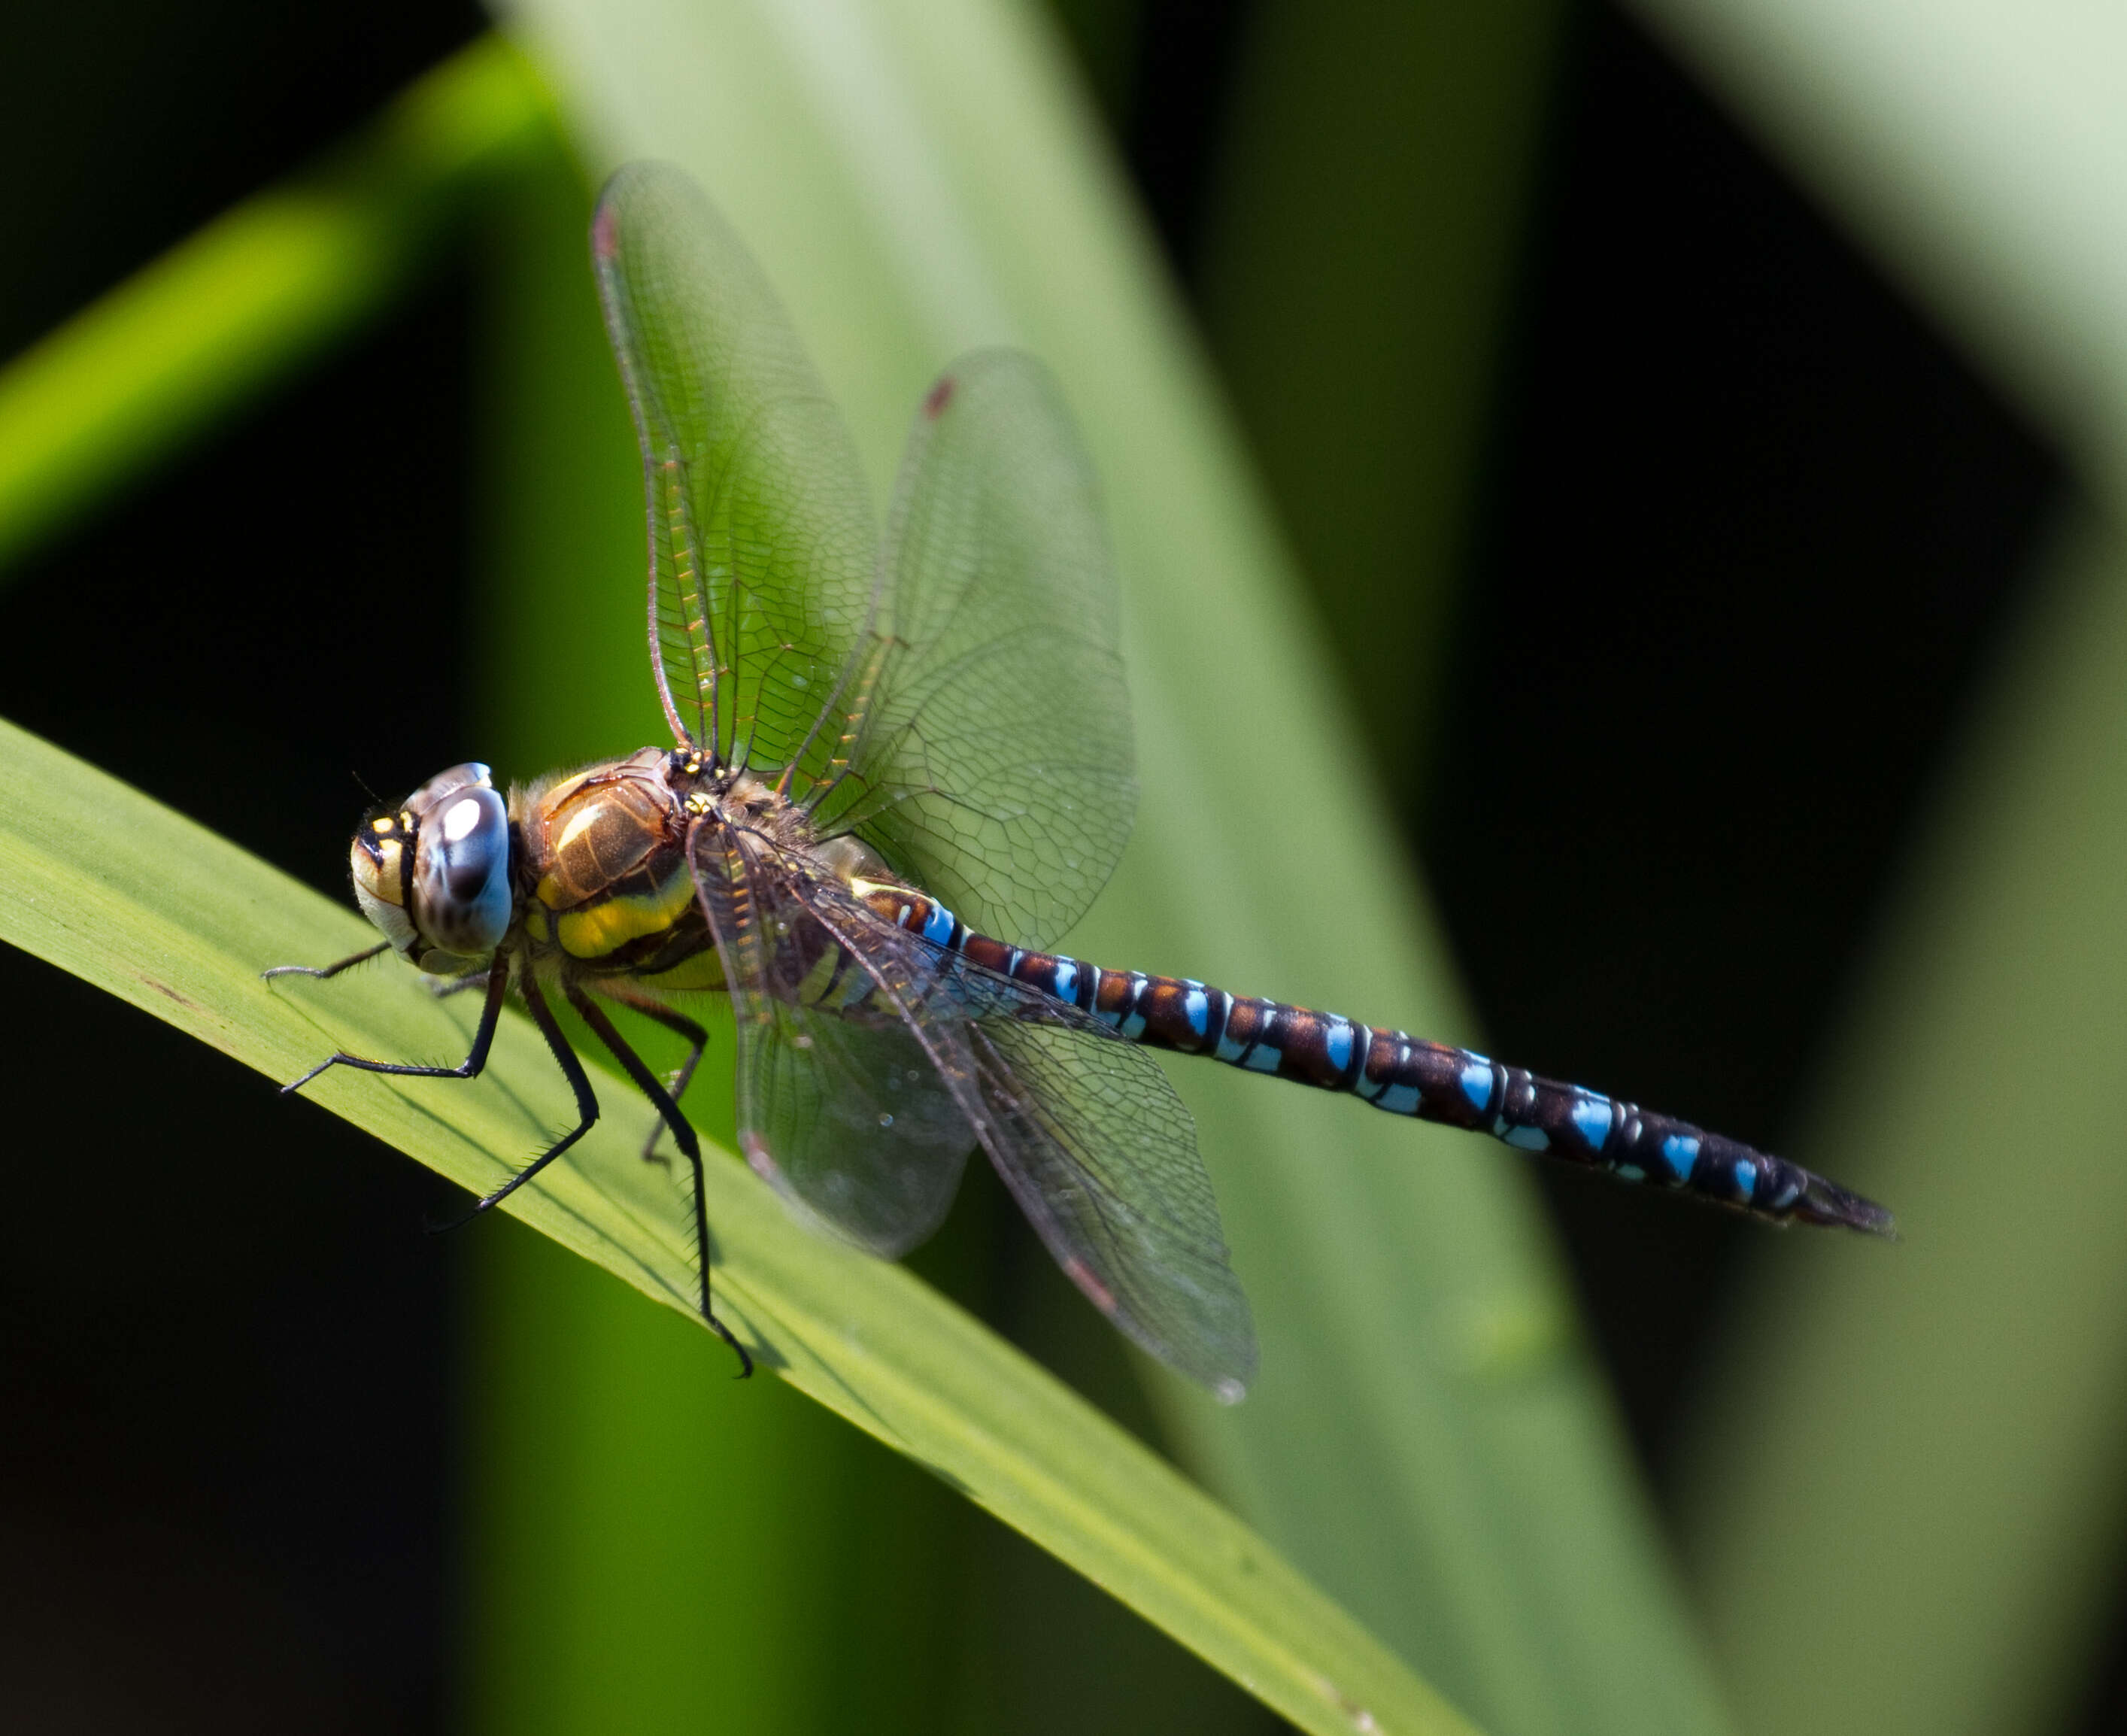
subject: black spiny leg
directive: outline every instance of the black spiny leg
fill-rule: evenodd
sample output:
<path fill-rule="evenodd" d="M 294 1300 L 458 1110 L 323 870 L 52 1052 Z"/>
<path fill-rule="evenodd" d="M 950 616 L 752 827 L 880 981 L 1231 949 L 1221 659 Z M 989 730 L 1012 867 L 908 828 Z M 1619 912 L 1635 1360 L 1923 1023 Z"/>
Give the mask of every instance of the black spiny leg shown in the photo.
<path fill-rule="evenodd" d="M 651 997 L 630 992 L 623 982 L 602 984 L 602 992 L 680 1035 L 690 1046 L 685 1060 L 666 1079 L 666 1089 L 675 1105 L 682 1098 L 704 1053 L 708 1040 L 708 1032 L 699 1023 Z M 644 1161 L 661 1161 L 656 1149 L 667 1123 L 661 1115 L 653 1124 L 642 1153 Z"/>
<path fill-rule="evenodd" d="M 679 1109 L 674 1097 L 625 1041 L 600 1007 L 572 983 L 565 989 L 571 1003 L 657 1109 L 664 1125 L 669 1127 L 693 1171 L 694 1229 L 698 1248 L 701 1312 L 707 1325 L 732 1349 L 741 1361 L 741 1379 L 752 1373 L 752 1358 L 731 1330 L 714 1316 L 711 1304 L 709 1247 L 704 1198 L 704 1165 L 695 1134 Z M 706 1033 L 694 1026 L 691 1039 L 706 1042 Z M 700 1051 L 698 1046 L 687 1067 L 689 1072 Z"/>
<path fill-rule="evenodd" d="M 285 965 L 269 968 L 261 973 L 263 979 L 269 979 L 283 975 L 297 975 L 320 979 L 329 979 L 353 966 L 366 961 L 390 949 L 391 942 L 387 940 L 324 967 Z"/>
<path fill-rule="evenodd" d="M 488 975 L 486 998 L 471 1051 L 464 1061 L 454 1067 L 381 1062 L 339 1051 L 282 1089 L 284 1094 L 296 1091 L 336 1065 L 363 1071 L 400 1076 L 470 1078 L 477 1076 L 485 1066 L 500 1017 L 510 975 L 508 963 L 498 956 Z M 382 949 L 374 949 L 321 970 L 296 966 L 277 967 L 265 975 L 293 973 L 326 978 Z M 526 981 L 528 994 L 533 989 L 528 972 Z"/>
<path fill-rule="evenodd" d="M 584 1068 L 557 1023 L 528 964 L 520 970 L 522 989 L 528 1011 L 573 1091 L 579 1117 L 578 1126 L 458 1218 L 435 1227 L 446 1230 L 457 1227 L 495 1207 L 531 1180 L 576 1143 L 597 1121 L 600 1109 Z M 500 956 L 493 968 L 488 1007 L 499 1009 L 501 985 L 506 986 L 509 971 Z"/>

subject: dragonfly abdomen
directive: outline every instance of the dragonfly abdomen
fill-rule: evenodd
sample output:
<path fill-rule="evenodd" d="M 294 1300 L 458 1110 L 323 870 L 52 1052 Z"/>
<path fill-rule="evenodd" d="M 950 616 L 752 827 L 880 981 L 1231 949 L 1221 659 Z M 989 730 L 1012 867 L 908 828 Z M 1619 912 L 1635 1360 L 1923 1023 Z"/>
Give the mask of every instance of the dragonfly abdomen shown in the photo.
<path fill-rule="evenodd" d="M 1351 1094 L 1385 1112 L 1486 1133 L 1511 1145 L 1602 1169 L 1622 1179 L 1679 1189 L 1766 1218 L 1845 1226 L 1878 1234 L 1893 1233 L 1888 1212 L 1790 1161 L 1624 1100 L 1497 1063 L 1476 1052 L 1273 1000 L 1236 995 L 1196 980 L 1105 969 L 1068 956 L 1024 950 L 970 931 L 936 901 L 897 887 L 879 913 L 980 965 L 1066 1001 L 1135 1043 L 1212 1058 L 1242 1070 Z"/>

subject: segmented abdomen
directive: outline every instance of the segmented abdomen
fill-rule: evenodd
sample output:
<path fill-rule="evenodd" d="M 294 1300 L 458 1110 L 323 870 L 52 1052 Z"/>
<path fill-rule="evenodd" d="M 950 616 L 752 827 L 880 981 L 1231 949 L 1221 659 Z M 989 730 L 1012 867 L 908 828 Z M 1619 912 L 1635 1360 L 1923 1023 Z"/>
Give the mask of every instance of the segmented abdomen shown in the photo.
<path fill-rule="evenodd" d="M 1036 988 L 1095 1017 L 1130 1040 L 1357 1097 L 1385 1112 L 1487 1133 L 1512 1145 L 1604 1169 L 1622 1179 L 1679 1188 L 1774 1220 L 1797 1219 L 1891 1235 L 1893 1221 L 1885 1209 L 1789 1161 L 1615 1098 L 1500 1065 L 1476 1052 L 1274 1001 L 1234 994 L 1197 981 L 1104 969 L 1066 956 L 1023 950 L 971 932 L 938 902 L 899 888 L 865 888 L 875 913 L 987 969 Z"/>

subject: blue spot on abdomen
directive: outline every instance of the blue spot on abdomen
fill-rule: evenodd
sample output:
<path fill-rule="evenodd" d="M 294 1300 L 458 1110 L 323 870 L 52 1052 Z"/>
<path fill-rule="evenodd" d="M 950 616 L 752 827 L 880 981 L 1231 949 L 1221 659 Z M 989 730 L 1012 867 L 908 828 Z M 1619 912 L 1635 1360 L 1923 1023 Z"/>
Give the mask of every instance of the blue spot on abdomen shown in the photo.
<path fill-rule="evenodd" d="M 1471 1055 L 1463 1065 L 1459 1076 L 1459 1084 L 1466 1097 L 1475 1108 L 1483 1110 L 1489 1106 L 1494 1086 L 1495 1070 L 1487 1058 Z"/>
<path fill-rule="evenodd" d="M 1199 984 L 1191 987 L 1184 994 L 1183 1008 L 1186 1020 L 1192 1033 L 1200 1040 L 1206 1036 L 1208 1029 L 1208 998 L 1202 986 Z"/>
<path fill-rule="evenodd" d="M 1611 1103 L 1608 1098 L 1592 1094 L 1582 1094 L 1576 1097 L 1571 1112 L 1571 1118 L 1575 1127 L 1593 1151 L 1600 1151 L 1609 1134 L 1612 1120 Z"/>
<path fill-rule="evenodd" d="M 1349 1070 L 1352 1055 L 1352 1030 L 1349 1022 L 1341 1017 L 1332 1017 L 1324 1020 L 1324 1047 L 1330 1065 L 1340 1074 Z"/>
<path fill-rule="evenodd" d="M 953 913 L 942 905 L 933 901 L 922 931 L 924 938 L 940 946 L 949 946 L 957 920 Z"/>
<path fill-rule="evenodd" d="M 1700 1141 L 1695 1136 L 1670 1135 L 1664 1137 L 1660 1145 L 1661 1155 L 1679 1183 L 1689 1181 L 1700 1150 Z"/>

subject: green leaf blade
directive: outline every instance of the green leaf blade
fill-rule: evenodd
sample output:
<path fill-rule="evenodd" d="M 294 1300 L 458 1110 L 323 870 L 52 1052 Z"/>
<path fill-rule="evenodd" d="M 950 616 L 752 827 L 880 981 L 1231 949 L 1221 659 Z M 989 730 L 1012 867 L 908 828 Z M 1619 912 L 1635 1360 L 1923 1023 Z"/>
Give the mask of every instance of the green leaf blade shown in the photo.
<path fill-rule="evenodd" d="M 781 1378 L 919 1463 L 1094 1580 L 1305 1729 L 1452 1733 L 1469 1729 L 1452 1710 L 1245 1526 L 1120 1430 L 907 1272 L 809 1235 L 733 1160 L 720 1153 L 708 1180 L 721 1309 Z M 404 970 L 377 969 L 329 982 L 259 980 L 263 964 L 326 961 L 364 945 L 370 931 L 355 917 L 143 795 L 14 727 L 0 723 L 0 872 L 11 889 L 0 935 L 269 1074 L 290 1079 L 340 1043 L 362 1052 L 443 1059 L 463 1051 L 473 1011 L 464 1000 L 436 1002 Z M 306 1089 L 324 1106 L 473 1190 L 492 1187 L 566 1110 L 566 1093 L 528 1021 L 509 1017 L 481 1081 L 391 1080 L 335 1070 Z M 544 1182 L 510 1202 L 516 1216 L 680 1311 L 690 1307 L 685 1219 L 672 1173 L 641 1162 L 634 1135 L 610 1117 Z"/>

